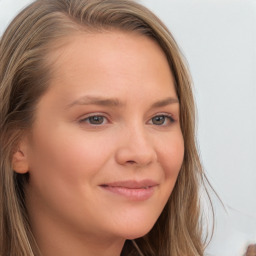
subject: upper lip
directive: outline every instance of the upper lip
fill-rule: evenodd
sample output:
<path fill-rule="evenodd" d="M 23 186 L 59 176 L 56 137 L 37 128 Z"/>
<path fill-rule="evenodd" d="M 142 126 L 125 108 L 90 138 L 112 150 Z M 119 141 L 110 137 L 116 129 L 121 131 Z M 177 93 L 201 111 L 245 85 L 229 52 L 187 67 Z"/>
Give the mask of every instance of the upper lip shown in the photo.
<path fill-rule="evenodd" d="M 101 186 L 118 187 L 120 187 L 132 189 L 137 189 L 156 186 L 159 184 L 157 182 L 150 180 L 146 179 L 144 180 L 139 180 L 141 181 L 134 180 L 118 181 L 102 184 Z"/>

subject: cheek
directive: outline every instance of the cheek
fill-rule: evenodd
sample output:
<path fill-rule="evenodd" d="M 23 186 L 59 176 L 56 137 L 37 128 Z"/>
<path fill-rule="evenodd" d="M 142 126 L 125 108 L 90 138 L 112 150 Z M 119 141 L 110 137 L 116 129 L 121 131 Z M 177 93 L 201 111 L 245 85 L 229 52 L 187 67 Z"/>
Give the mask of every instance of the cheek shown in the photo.
<path fill-rule="evenodd" d="M 30 181 L 27 188 L 30 194 L 34 194 L 32 200 L 37 201 L 37 208 L 44 208 L 46 204 L 52 210 L 60 211 L 64 209 L 71 215 L 69 209 L 78 209 L 81 205 L 81 198 L 83 202 L 90 202 L 91 198 L 95 198 L 91 190 L 98 182 L 99 173 L 101 173 L 108 158 L 108 153 L 105 147 L 101 145 L 102 143 L 91 136 L 84 136 L 84 133 L 70 131 L 66 127 L 62 127 L 49 134 L 42 130 L 36 131 L 35 138 L 31 147 L 30 162 L 31 166 L 30 175 Z M 66 202 L 69 201 L 68 207 Z"/>
<path fill-rule="evenodd" d="M 95 138 L 95 136 L 87 136 L 81 131 L 76 132 L 70 131 L 64 127 L 62 127 L 49 134 L 44 131 L 46 130 L 39 130 L 35 136 L 36 139 L 31 148 L 31 156 L 30 160 L 33 172 L 35 169 L 39 176 L 39 173 L 51 175 L 61 175 L 61 177 L 69 179 L 69 181 L 75 180 L 81 176 L 92 176 L 98 172 L 100 168 L 108 159 L 109 149 L 107 141 L 102 141 L 102 137 Z M 40 134 L 40 136 L 36 135 Z"/>
<path fill-rule="evenodd" d="M 159 154 L 159 161 L 161 164 L 163 168 L 165 175 L 166 178 L 172 178 L 177 177 L 181 168 L 183 162 L 184 154 L 184 143 L 183 139 L 182 134 L 180 134 L 174 138 L 171 139 L 169 143 L 166 143 L 160 147 L 161 150 Z"/>

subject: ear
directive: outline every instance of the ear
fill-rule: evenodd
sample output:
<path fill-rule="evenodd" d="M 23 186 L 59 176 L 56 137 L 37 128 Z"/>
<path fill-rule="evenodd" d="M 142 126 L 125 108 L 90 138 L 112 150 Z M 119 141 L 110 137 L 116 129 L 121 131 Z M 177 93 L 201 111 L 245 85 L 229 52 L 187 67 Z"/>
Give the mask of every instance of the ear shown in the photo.
<path fill-rule="evenodd" d="M 27 146 L 25 141 L 21 141 L 17 149 L 14 153 L 12 159 L 12 167 L 15 172 L 20 174 L 24 174 L 28 172 L 29 171 L 28 154 Z"/>

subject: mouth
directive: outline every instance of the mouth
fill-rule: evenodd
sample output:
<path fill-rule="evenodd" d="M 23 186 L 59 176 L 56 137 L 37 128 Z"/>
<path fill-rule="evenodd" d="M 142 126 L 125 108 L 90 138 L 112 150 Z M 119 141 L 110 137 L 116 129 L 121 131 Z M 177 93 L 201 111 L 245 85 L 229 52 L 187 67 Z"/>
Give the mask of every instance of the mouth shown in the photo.
<path fill-rule="evenodd" d="M 154 193 L 158 184 L 155 182 L 150 180 L 146 180 L 138 181 L 129 180 L 127 181 L 121 181 L 110 183 L 100 185 L 100 187 L 106 191 L 116 195 L 119 196 L 124 197 L 130 200 L 135 201 L 143 201 L 149 199 Z"/>

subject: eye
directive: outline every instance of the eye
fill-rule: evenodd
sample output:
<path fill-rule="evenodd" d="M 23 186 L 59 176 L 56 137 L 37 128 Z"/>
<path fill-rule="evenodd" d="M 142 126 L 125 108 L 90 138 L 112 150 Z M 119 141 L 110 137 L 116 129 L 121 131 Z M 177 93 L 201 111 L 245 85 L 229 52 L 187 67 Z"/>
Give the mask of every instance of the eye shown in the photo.
<path fill-rule="evenodd" d="M 106 123 L 107 121 L 105 117 L 100 115 L 93 115 L 95 116 L 90 116 L 81 120 L 80 119 L 80 123 L 87 123 L 93 125 L 101 125 Z"/>
<path fill-rule="evenodd" d="M 169 115 L 156 115 L 158 116 L 154 116 L 151 120 L 151 123 L 154 125 L 162 126 L 167 125 L 174 122 L 175 120 Z"/>

